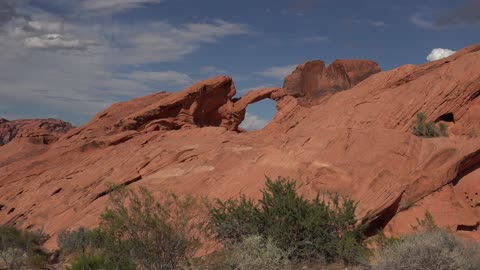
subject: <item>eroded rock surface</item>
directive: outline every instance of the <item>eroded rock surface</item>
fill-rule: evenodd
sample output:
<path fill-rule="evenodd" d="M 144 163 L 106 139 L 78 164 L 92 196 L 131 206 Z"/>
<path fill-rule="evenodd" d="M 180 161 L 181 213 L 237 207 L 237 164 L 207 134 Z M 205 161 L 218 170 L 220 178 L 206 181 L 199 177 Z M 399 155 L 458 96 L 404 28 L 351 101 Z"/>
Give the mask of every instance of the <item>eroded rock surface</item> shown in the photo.
<path fill-rule="evenodd" d="M 49 144 L 57 140 L 58 138 L 69 130 L 73 128 L 72 124 L 56 119 L 30 119 L 9 121 L 6 119 L 0 118 L 0 146 L 7 144 L 15 138 L 28 138 L 33 143 Z"/>
<path fill-rule="evenodd" d="M 323 61 L 318 60 L 307 62 L 298 66 L 290 75 L 285 78 L 283 86 L 288 94 L 298 98 L 302 101 L 302 104 L 307 105 L 317 104 L 321 97 L 340 91 L 349 89 L 372 75 L 381 71 L 380 67 L 376 62 L 365 60 L 336 60 L 327 67 Z"/>
<path fill-rule="evenodd" d="M 0 223 L 11 224 L 27 228 L 42 228 L 53 237 L 48 245 L 55 246 L 55 233 L 62 229 L 83 226 L 95 226 L 107 200 L 107 183 L 124 184 L 134 187 L 143 185 L 157 194 L 167 189 L 180 194 L 191 194 L 225 199 L 236 196 L 241 192 L 256 197 L 263 186 L 265 175 L 290 177 L 302 183 L 302 192 L 308 197 L 324 191 L 338 192 L 359 201 L 357 216 L 370 225 L 371 233 L 382 227 L 390 234 L 407 233 L 427 209 L 432 213 L 439 226 L 447 226 L 465 237 L 479 240 L 480 203 L 478 179 L 480 172 L 480 46 L 470 46 L 447 58 L 418 66 L 408 65 L 379 73 L 374 64 L 356 65 L 355 61 L 333 64 L 328 68 L 344 70 L 331 73 L 321 68 L 298 77 L 294 88 L 287 82 L 285 88 L 269 88 L 252 91 L 240 98 L 235 98 L 235 88 L 231 78 L 223 76 L 203 81 L 177 93 L 159 93 L 113 105 L 83 126 L 71 130 L 41 154 L 23 157 L 0 168 Z M 271 123 L 261 130 L 241 133 L 237 128 L 243 119 L 247 105 L 265 98 L 276 100 L 278 112 Z M 413 136 L 411 126 L 418 112 L 426 113 L 429 121 L 444 122 L 449 128 L 450 137 L 427 139 Z M 329 88 L 316 88 L 323 79 L 310 83 L 309 77 L 327 78 Z M 328 98 L 317 94 L 317 89 L 329 91 Z M 295 72 L 286 81 L 296 76 Z"/>
<path fill-rule="evenodd" d="M 6 164 L 14 162 L 25 157 L 41 154 L 49 148 L 49 145 L 55 142 L 64 134 L 74 127 L 70 123 L 55 119 L 30 119 L 9 121 L 2 118 L 0 121 L 0 167 Z"/>

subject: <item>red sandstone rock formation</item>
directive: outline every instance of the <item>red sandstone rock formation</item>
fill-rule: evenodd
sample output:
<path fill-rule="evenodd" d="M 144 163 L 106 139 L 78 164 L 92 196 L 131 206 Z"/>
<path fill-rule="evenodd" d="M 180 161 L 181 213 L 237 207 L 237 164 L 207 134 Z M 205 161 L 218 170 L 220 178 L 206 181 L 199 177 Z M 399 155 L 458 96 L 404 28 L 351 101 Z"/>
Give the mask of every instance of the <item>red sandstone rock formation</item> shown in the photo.
<path fill-rule="evenodd" d="M 310 61 L 298 66 L 290 75 L 286 77 L 283 86 L 288 94 L 301 99 L 303 105 L 317 104 L 320 97 L 340 91 L 349 89 L 370 76 L 381 71 L 380 67 L 375 62 L 366 60 L 336 60 L 327 67 L 323 61 L 318 60 L 316 61 Z"/>
<path fill-rule="evenodd" d="M 390 71 L 378 72 L 376 65 L 346 61 L 330 65 L 331 70 L 341 69 L 347 72 L 329 72 L 321 68 L 305 73 L 298 70 L 286 80 L 285 88 L 273 88 L 251 91 L 239 99 L 234 98 L 235 88 L 230 77 L 218 77 L 200 82 L 178 93 L 160 93 L 113 105 L 83 126 L 71 130 L 40 155 L 23 157 L 0 167 L 0 223 L 12 224 L 26 228 L 42 228 L 53 237 L 48 245 L 55 246 L 54 236 L 60 229 L 82 226 L 94 226 L 107 201 L 107 183 L 124 184 L 134 187 L 144 185 L 155 193 L 166 189 L 181 194 L 192 194 L 223 198 L 237 196 L 240 191 L 255 197 L 264 183 L 264 175 L 292 177 L 302 183 L 302 192 L 307 196 L 314 196 L 317 192 L 335 191 L 359 201 L 357 216 L 369 224 L 372 231 L 381 227 L 391 234 L 408 233 L 416 217 L 422 218 L 425 210 L 430 211 L 438 224 L 472 239 L 480 240 L 480 187 L 477 182 L 480 168 L 480 46 L 470 46 L 447 58 L 419 66 L 407 65 Z M 268 97 L 276 101 L 278 111 L 271 123 L 261 130 L 250 132 L 238 132 L 238 126 L 244 117 L 246 105 Z M 418 112 L 424 112 L 431 121 L 444 122 L 449 126 L 450 137 L 427 139 L 413 136 L 411 126 Z M 328 97 L 316 99 L 319 90 L 329 92 Z"/>
<path fill-rule="evenodd" d="M 73 128 L 71 124 L 60 120 L 52 119 L 35 119 L 17 120 L 9 121 L 0 117 L 0 146 L 5 144 L 16 138 L 28 138 L 29 142 L 36 143 L 49 144 L 57 140 L 62 135 L 69 130 Z"/>
<path fill-rule="evenodd" d="M 31 156 L 40 154 L 47 150 L 49 145 L 58 140 L 58 138 L 69 130 L 73 128 L 71 124 L 60 120 L 52 119 L 37 119 L 17 120 L 9 121 L 5 119 L 0 119 L 0 166 L 10 163 L 23 158 L 27 156 Z"/>

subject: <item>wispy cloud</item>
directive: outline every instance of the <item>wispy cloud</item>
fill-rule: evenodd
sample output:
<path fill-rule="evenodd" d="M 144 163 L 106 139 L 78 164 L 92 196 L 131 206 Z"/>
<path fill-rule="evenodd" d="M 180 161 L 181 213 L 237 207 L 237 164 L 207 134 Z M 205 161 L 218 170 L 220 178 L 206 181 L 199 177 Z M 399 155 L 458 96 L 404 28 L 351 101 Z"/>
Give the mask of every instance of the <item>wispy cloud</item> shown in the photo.
<path fill-rule="evenodd" d="M 418 27 L 431 30 L 455 27 L 459 27 L 480 26 L 480 0 L 469 0 L 459 5 L 454 9 L 443 11 L 431 8 L 423 8 L 409 17 L 410 22 Z"/>
<path fill-rule="evenodd" d="M 250 34 L 251 30 L 248 25 L 220 20 L 175 24 L 162 21 L 127 23 L 120 21 L 112 21 L 108 23 L 99 23 L 87 16 L 84 20 L 61 18 L 45 11 L 24 6 L 21 10 L 29 11 L 28 16 L 15 17 L 10 14 L 0 27 L 5 32 L 0 35 L 0 82 L 0 106 L 15 104 L 14 109 L 8 109 L 10 116 L 23 111 L 27 114 L 34 108 L 50 108 L 44 111 L 36 109 L 39 117 L 54 113 L 65 117 L 79 124 L 111 103 L 126 100 L 165 88 L 169 90 L 178 90 L 195 81 L 188 74 L 170 69 L 160 70 L 146 64 L 154 64 L 180 61 L 203 46 L 214 45 L 229 36 Z M 118 1 L 123 8 L 143 5 L 147 1 Z M 78 6 L 79 1 L 62 1 L 67 4 L 75 2 Z M 0 6 L 4 7 L 6 2 L 0 0 Z M 106 5 L 115 1 L 102 2 Z M 0 16 L 7 17 L 0 11 Z M 18 13 L 16 6 L 14 12 Z M 83 1 L 85 5 L 89 2 Z"/>
<path fill-rule="evenodd" d="M 56 51 L 59 50 L 72 50 L 85 51 L 90 46 L 96 45 L 96 42 L 89 40 L 80 40 L 72 36 L 66 36 L 58 34 L 48 34 L 44 35 L 35 37 L 26 38 L 24 42 L 25 47 L 29 49 L 50 50 Z"/>
<path fill-rule="evenodd" d="M 348 17 L 343 17 L 340 19 L 343 23 L 350 24 L 361 24 L 368 25 L 368 26 L 381 28 L 389 26 L 387 24 L 387 23 L 381 20 L 376 20 L 370 19 L 370 20 L 359 18 L 355 16 L 352 16 Z"/>
<path fill-rule="evenodd" d="M 0 3 L 0 27 L 1 27 L 5 24 L 17 18 L 27 18 L 28 16 L 17 11 L 17 5 L 19 1 L 20 0 L 1 0 Z"/>
<path fill-rule="evenodd" d="M 175 71 L 161 71 L 155 72 L 137 71 L 133 72 L 133 73 L 126 75 L 126 77 L 135 80 L 142 81 L 150 83 L 158 83 L 165 84 L 171 86 L 186 86 L 193 83 L 194 81 L 189 75 Z"/>
<path fill-rule="evenodd" d="M 368 23 L 370 26 L 379 27 L 385 27 L 388 25 L 385 22 L 381 21 L 368 21 Z"/>
<path fill-rule="evenodd" d="M 163 22 L 157 22 L 145 25 L 125 26 L 114 30 L 113 34 L 118 38 L 123 40 L 125 44 L 124 48 L 120 48 L 123 54 L 121 62 L 125 64 L 144 64 L 158 62 L 168 62 L 181 60 L 184 56 L 197 50 L 201 45 L 208 44 L 212 44 L 227 36 L 236 35 L 242 35 L 250 33 L 250 28 L 244 24 L 233 23 L 222 20 L 217 20 L 207 23 L 192 23 L 176 26 Z"/>
<path fill-rule="evenodd" d="M 205 73 L 209 75 L 224 75 L 228 73 L 229 72 L 221 68 L 214 66 L 205 66 L 201 68 L 201 72 Z"/>
<path fill-rule="evenodd" d="M 450 11 L 439 16 L 435 22 L 436 25 L 440 27 L 457 26 L 468 26 L 473 25 L 480 26 L 480 0 L 471 0 L 460 5 L 456 8 Z"/>
<path fill-rule="evenodd" d="M 269 120 L 262 118 L 254 114 L 249 113 L 247 112 L 244 120 L 241 124 L 240 127 L 247 130 L 255 130 L 260 129 L 266 126 L 269 122 Z"/>
<path fill-rule="evenodd" d="M 256 73 L 264 77 L 267 77 L 275 79 L 282 79 L 291 73 L 296 67 L 296 65 L 286 65 L 288 66 L 271 67 L 259 72 Z"/>
<path fill-rule="evenodd" d="M 409 18 L 409 21 L 416 26 L 420 28 L 429 29 L 436 29 L 437 27 L 433 21 L 428 20 L 424 18 L 425 14 L 421 12 L 420 13 L 416 13 L 412 14 Z"/>
<path fill-rule="evenodd" d="M 133 8 L 138 8 L 143 6 L 147 4 L 157 4 L 163 2 L 163 0 L 86 0 L 82 2 L 82 8 L 88 11 L 98 12 L 105 13 L 113 13 L 122 11 Z"/>

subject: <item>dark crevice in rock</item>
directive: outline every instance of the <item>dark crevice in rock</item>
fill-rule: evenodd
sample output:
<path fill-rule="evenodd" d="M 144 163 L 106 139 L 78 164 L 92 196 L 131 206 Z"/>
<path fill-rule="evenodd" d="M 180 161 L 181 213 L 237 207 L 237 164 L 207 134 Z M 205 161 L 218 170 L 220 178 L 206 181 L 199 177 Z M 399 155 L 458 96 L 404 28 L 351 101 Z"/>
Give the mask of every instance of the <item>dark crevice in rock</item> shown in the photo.
<path fill-rule="evenodd" d="M 469 99 L 469 101 L 471 101 L 475 99 L 480 96 L 480 90 L 479 90 L 473 94 Z"/>
<path fill-rule="evenodd" d="M 52 196 L 56 195 L 57 194 L 62 191 L 62 188 L 58 188 L 58 189 L 54 191 L 51 195 Z"/>
<path fill-rule="evenodd" d="M 403 193 L 394 201 L 394 203 L 393 204 L 386 208 L 374 219 L 370 222 L 369 223 L 365 233 L 368 237 L 373 236 L 377 234 L 379 230 L 383 229 L 397 213 L 398 212 Z"/>
<path fill-rule="evenodd" d="M 101 192 L 94 197 L 91 201 L 91 203 L 109 194 L 114 191 L 119 187 L 124 186 L 128 186 L 131 184 L 141 180 L 142 178 L 142 176 L 140 175 L 136 177 L 123 183 L 116 186 L 110 188 L 106 190 Z"/>
<path fill-rule="evenodd" d="M 463 224 L 457 225 L 456 229 L 457 233 L 459 231 L 466 231 L 468 232 L 477 231 L 479 226 L 479 223 L 478 223 L 474 225 L 465 225 Z"/>
<path fill-rule="evenodd" d="M 14 226 L 20 225 L 19 224 L 19 220 L 23 218 L 23 219 L 20 223 L 21 224 L 24 220 L 25 222 L 25 213 L 23 213 L 19 215 L 14 217 L 6 223 L 9 224 L 10 224 Z"/>
<path fill-rule="evenodd" d="M 15 210 L 15 208 L 11 208 L 8 212 L 7 215 L 8 215 L 14 212 Z"/>
<path fill-rule="evenodd" d="M 454 186 L 458 184 L 461 179 L 472 172 L 480 168 L 480 150 L 478 150 L 468 155 L 459 163 L 457 171 L 457 175 L 451 182 Z"/>

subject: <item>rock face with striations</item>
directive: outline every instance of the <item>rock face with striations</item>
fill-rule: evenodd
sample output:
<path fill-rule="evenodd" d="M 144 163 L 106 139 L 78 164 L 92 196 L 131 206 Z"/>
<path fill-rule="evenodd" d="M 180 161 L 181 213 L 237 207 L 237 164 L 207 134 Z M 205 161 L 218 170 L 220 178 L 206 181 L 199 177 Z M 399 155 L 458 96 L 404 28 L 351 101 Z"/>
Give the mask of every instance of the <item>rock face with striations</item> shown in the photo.
<path fill-rule="evenodd" d="M 167 189 L 179 194 L 191 194 L 225 199 L 236 196 L 241 192 L 257 198 L 266 175 L 272 177 L 283 176 L 295 179 L 303 184 L 301 190 L 306 196 L 315 196 L 316 192 L 330 191 L 350 196 L 359 202 L 357 217 L 369 225 L 370 233 L 382 227 L 390 234 L 408 233 L 417 218 L 422 218 L 426 210 L 430 211 L 439 226 L 446 226 L 465 237 L 480 241 L 480 186 L 477 181 L 480 174 L 480 46 L 470 46 L 447 58 L 419 66 L 407 65 L 389 71 L 377 72 L 374 64 L 364 66 L 364 62 L 348 61 L 330 65 L 329 69 L 341 69 L 343 72 L 328 72 L 324 68 L 311 69 L 303 75 L 299 69 L 287 78 L 285 88 L 269 88 L 252 91 L 240 98 L 235 98 L 235 89 L 232 79 L 224 76 L 202 81 L 178 93 L 159 93 L 113 105 L 83 126 L 70 130 L 41 154 L 23 157 L 0 167 L 0 222 L 31 229 L 42 228 L 52 237 L 48 245 L 54 247 L 56 233 L 61 229 L 96 225 L 107 200 L 108 183 L 123 184 L 133 187 L 145 186 L 157 194 Z M 239 131 L 238 126 L 243 119 L 247 105 L 266 98 L 276 101 L 278 111 L 271 123 L 261 130 L 249 132 Z M 449 137 L 427 139 L 414 136 L 411 127 L 418 112 L 426 113 L 429 121 L 444 122 L 449 128 Z M 328 98 L 317 93 L 318 89 L 328 91 Z M 0 147 L 0 151 L 9 146 L 12 142 Z"/>
<path fill-rule="evenodd" d="M 57 141 L 59 137 L 66 133 L 68 131 L 74 127 L 71 124 L 60 120 L 52 119 L 29 119 L 9 121 L 0 117 L 0 166 L 10 163 L 28 156 L 38 155 L 44 152 L 48 149 L 49 145 Z"/>
<path fill-rule="evenodd" d="M 0 117 L 0 146 L 6 144 L 15 138 L 28 138 L 33 143 L 49 144 L 57 140 L 58 138 L 69 130 L 73 128 L 71 124 L 60 120 L 52 119 L 35 119 L 17 120 L 9 121 Z"/>
<path fill-rule="evenodd" d="M 314 61 L 309 61 L 299 66 L 288 76 L 285 79 L 283 87 L 288 94 L 298 98 L 306 105 L 311 105 L 319 102 L 319 98 L 336 92 L 349 89 L 370 76 L 381 71 L 380 67 L 376 62 L 365 60 L 336 60 L 327 67 L 323 61 L 318 60 Z"/>

